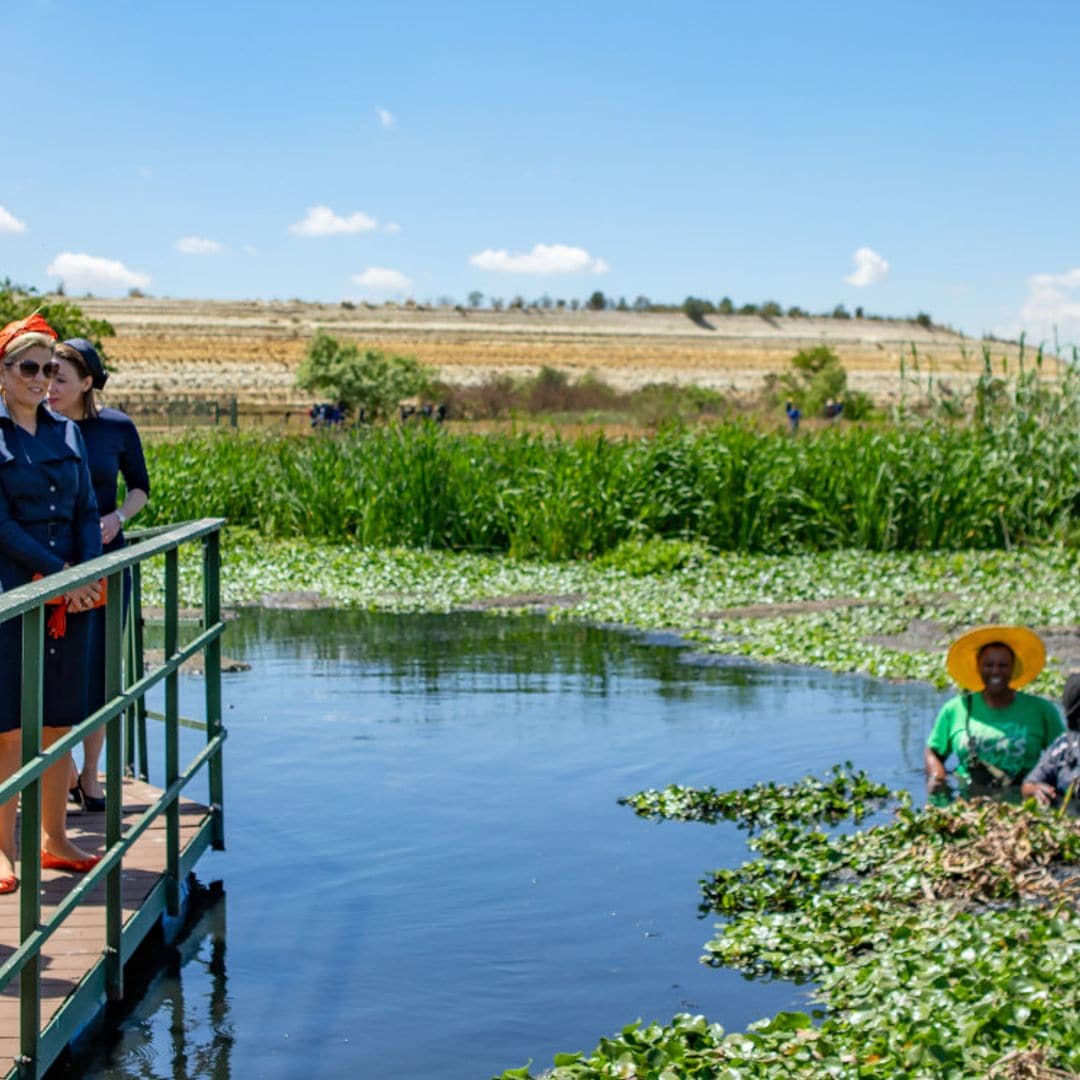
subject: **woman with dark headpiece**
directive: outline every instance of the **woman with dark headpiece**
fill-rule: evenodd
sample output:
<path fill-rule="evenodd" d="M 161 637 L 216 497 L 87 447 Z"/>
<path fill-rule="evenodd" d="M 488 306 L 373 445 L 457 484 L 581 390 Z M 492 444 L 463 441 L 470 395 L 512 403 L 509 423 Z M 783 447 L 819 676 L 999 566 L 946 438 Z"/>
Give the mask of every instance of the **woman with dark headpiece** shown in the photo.
<path fill-rule="evenodd" d="M 59 368 L 50 385 L 49 402 L 52 409 L 76 422 L 84 439 L 100 518 L 100 532 L 105 553 L 124 547 L 123 526 L 146 505 L 150 487 L 141 441 L 135 425 L 124 413 L 112 408 L 98 408 L 94 392 L 103 389 L 108 377 L 94 344 L 80 337 L 58 344 L 53 352 Z M 69 797 L 89 811 L 103 811 L 106 803 L 99 775 L 99 762 L 106 731 L 102 726 L 83 741 L 84 760 L 81 772 L 73 779 Z M 91 616 L 88 712 L 98 710 L 105 702 L 105 609 L 97 609 Z M 117 505 L 117 476 L 123 476 L 126 492 L 123 504 Z M 124 611 L 126 616 L 131 576 L 124 575 Z"/>
<path fill-rule="evenodd" d="M 1025 778 L 1021 790 L 1024 798 L 1034 798 L 1042 805 L 1050 805 L 1062 799 L 1075 806 L 1074 800 L 1080 801 L 1080 674 L 1072 674 L 1066 681 L 1063 696 L 1063 704 L 1068 730 L 1044 751 L 1037 764 Z"/>
<path fill-rule="evenodd" d="M 994 625 L 980 627 L 965 633 L 952 644 L 946 662 L 948 672 L 964 692 L 944 704 L 928 739 L 924 757 L 929 787 L 933 792 L 946 784 L 945 760 L 955 752 L 957 759 L 956 775 L 971 790 L 980 791 L 1018 787 L 1044 751 L 1064 730 L 1055 706 L 1045 699 L 1019 690 L 1036 678 L 1045 663 L 1045 647 L 1037 634 L 1023 627 Z"/>
<path fill-rule="evenodd" d="M 57 335 L 38 314 L 0 329 L 0 495 L 0 585 L 5 591 L 101 554 L 101 529 L 83 441 L 76 424 L 50 411 L 45 403 L 50 379 L 57 372 L 52 350 Z M 49 621 L 44 653 L 42 746 L 47 748 L 86 716 L 89 613 L 101 595 L 96 583 L 68 592 Z M 22 764 L 21 729 L 22 619 L 12 618 L 0 624 L 0 780 L 9 778 Z M 42 774 L 42 867 L 84 873 L 100 860 L 72 843 L 66 833 L 66 803 L 70 764 L 66 756 Z M 11 893 L 19 886 L 15 871 L 17 798 L 0 805 L 0 893 Z"/>

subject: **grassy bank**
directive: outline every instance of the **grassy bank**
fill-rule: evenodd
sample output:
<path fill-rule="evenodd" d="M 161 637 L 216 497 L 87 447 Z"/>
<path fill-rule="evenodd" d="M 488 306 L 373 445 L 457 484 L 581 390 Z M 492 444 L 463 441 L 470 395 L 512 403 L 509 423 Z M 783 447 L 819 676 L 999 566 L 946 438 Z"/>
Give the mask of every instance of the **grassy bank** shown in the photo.
<path fill-rule="evenodd" d="M 698 541 L 720 551 L 774 552 L 855 548 L 872 551 L 1012 548 L 1025 543 L 1073 540 L 1080 495 L 1075 463 L 1080 455 L 1080 424 L 1048 424 L 1016 416 L 1002 424 L 907 424 L 879 429 L 839 428 L 799 439 L 734 423 L 703 430 L 670 430 L 650 439 L 566 441 L 527 435 L 484 436 L 452 433 L 435 427 L 384 428 L 317 437 L 194 434 L 148 446 L 154 489 L 146 524 L 219 514 L 270 537 L 355 541 L 365 546 L 400 546 L 490 552 L 553 560 L 597 557 L 624 541 L 655 536 Z"/>

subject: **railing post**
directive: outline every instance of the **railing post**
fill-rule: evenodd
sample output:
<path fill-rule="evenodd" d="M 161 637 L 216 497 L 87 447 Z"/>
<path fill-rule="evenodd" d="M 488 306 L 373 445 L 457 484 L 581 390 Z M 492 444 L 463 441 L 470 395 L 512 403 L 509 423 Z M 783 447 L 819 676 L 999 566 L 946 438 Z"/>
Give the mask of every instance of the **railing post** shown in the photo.
<path fill-rule="evenodd" d="M 131 668 L 128 682 L 132 683 L 142 679 L 145 673 L 144 656 L 144 618 L 142 604 L 142 585 L 141 563 L 136 563 L 131 568 L 132 587 L 130 609 Z M 144 697 L 140 697 L 135 705 L 132 713 L 134 732 L 129 728 L 130 747 L 128 751 L 129 763 L 133 775 L 144 781 L 149 779 L 147 720 L 147 711 Z M 138 764 L 136 769 L 136 746 Z"/>
<path fill-rule="evenodd" d="M 45 604 L 40 603 L 22 616 L 21 729 L 22 764 L 26 765 L 40 755 L 43 712 L 43 681 Z M 21 802 L 21 835 L 20 942 L 24 942 L 37 931 L 40 920 L 41 779 L 35 779 L 23 790 Z M 40 1075 L 39 1047 L 41 1010 L 40 1005 L 41 955 L 35 954 L 20 972 L 20 1076 L 34 1078 Z"/>
<path fill-rule="evenodd" d="M 121 1000 L 123 996 L 122 933 L 123 926 L 122 860 L 118 860 L 107 876 L 105 886 L 106 910 L 106 954 L 105 973 L 106 993 L 110 1000 Z M 106 722 L 106 852 L 112 851 L 121 842 L 123 788 L 122 779 L 121 716 L 117 714 Z M 105 611 L 105 700 L 111 700 L 121 692 L 121 674 L 123 603 L 123 570 L 110 575 L 107 580 L 107 603 Z"/>
<path fill-rule="evenodd" d="M 204 650 L 206 735 L 209 742 L 220 734 L 222 726 L 221 667 L 221 650 L 220 637 L 216 637 Z M 220 621 L 220 532 L 216 531 L 203 539 L 203 591 L 204 627 L 210 627 Z M 209 799 L 212 816 L 212 845 L 215 850 L 224 850 L 224 819 L 223 814 L 224 792 L 223 762 L 220 750 L 208 763 Z"/>
<path fill-rule="evenodd" d="M 178 673 L 174 671 L 167 675 L 165 682 L 165 785 L 169 788 L 179 777 L 179 694 Z M 179 874 L 180 852 L 179 803 L 175 798 L 166 809 L 166 870 L 167 910 L 170 917 L 179 914 Z M 178 549 L 172 548 L 165 553 L 165 606 L 164 649 L 166 661 L 172 659 L 179 648 L 178 619 Z"/>

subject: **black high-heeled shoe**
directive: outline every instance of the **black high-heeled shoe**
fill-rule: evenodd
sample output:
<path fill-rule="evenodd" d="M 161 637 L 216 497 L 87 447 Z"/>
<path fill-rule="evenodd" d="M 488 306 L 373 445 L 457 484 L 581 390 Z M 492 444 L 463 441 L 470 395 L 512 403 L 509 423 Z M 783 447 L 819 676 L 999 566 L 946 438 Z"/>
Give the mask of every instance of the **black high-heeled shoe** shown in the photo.
<path fill-rule="evenodd" d="M 86 793 L 82 786 L 80 777 L 75 788 L 71 789 L 69 796 L 77 792 L 78 798 L 77 800 L 86 812 L 104 812 L 106 808 L 106 799 L 102 797 L 91 796 Z"/>

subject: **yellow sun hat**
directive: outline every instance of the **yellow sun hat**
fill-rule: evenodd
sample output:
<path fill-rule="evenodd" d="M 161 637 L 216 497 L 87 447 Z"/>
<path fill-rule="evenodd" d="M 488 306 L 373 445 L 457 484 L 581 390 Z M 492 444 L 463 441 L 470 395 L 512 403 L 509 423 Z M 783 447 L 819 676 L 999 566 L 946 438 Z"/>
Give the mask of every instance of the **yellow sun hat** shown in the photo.
<path fill-rule="evenodd" d="M 1012 650 L 1015 658 L 1013 673 L 1008 686 L 1016 690 L 1032 682 L 1044 668 L 1046 656 L 1044 643 L 1035 632 L 1025 627 L 1004 625 L 985 625 L 970 630 L 954 641 L 947 654 L 946 667 L 954 682 L 965 690 L 980 691 L 984 686 L 978 667 L 978 654 L 985 646 L 996 643 L 1004 644 Z"/>

